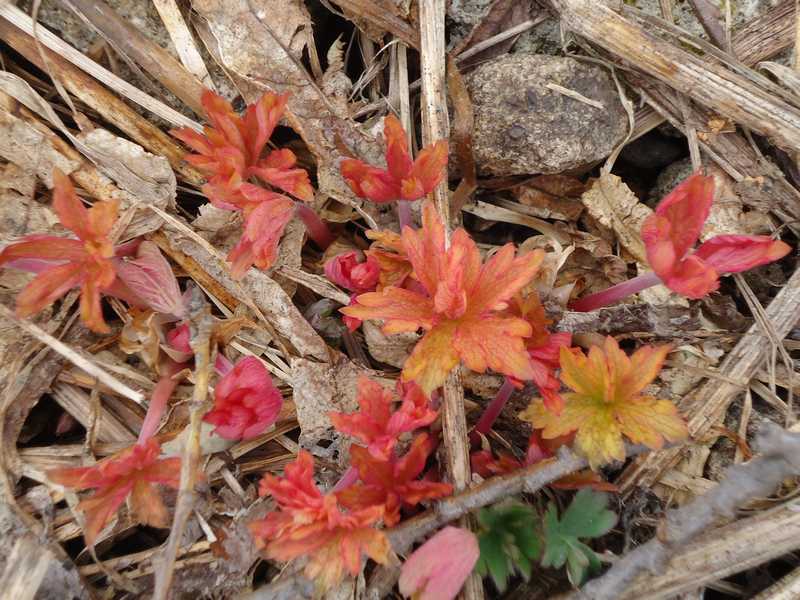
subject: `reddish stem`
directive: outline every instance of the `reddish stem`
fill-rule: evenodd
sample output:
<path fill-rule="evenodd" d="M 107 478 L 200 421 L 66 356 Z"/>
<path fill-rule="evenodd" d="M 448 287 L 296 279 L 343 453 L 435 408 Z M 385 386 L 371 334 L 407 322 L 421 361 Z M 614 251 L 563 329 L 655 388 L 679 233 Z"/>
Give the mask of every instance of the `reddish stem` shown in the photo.
<path fill-rule="evenodd" d="M 473 431 L 473 438 L 478 436 L 474 434 L 481 434 L 486 435 L 490 430 L 516 387 L 509 378 L 505 378 L 503 383 L 496 395 L 486 407 Z"/>
<path fill-rule="evenodd" d="M 178 363 L 168 359 L 163 366 L 164 370 L 152 393 L 147 411 L 136 443 L 141 444 L 145 442 L 153 436 L 157 430 L 166 408 L 168 401 L 178 384 L 178 380 L 174 378 L 188 363 Z"/>
<path fill-rule="evenodd" d="M 335 493 L 344 489 L 350 486 L 355 483 L 358 479 L 359 475 L 357 469 L 351 465 L 334 486 L 331 491 Z"/>
<path fill-rule="evenodd" d="M 402 233 L 403 228 L 407 226 L 413 229 L 414 227 L 413 217 L 411 207 L 411 201 L 397 200 L 397 207 L 400 230 Z"/>
<path fill-rule="evenodd" d="M 223 376 L 232 370 L 234 366 L 232 362 L 223 354 L 220 352 L 218 352 L 216 357 L 215 364 L 215 369 L 218 375 Z"/>
<path fill-rule="evenodd" d="M 573 303 L 568 307 L 575 312 L 587 312 L 611 305 L 621 300 L 626 297 L 663 282 L 654 272 L 648 272 L 634 278 L 613 286 L 600 292 L 583 297 Z"/>
<path fill-rule="evenodd" d="M 309 237 L 323 250 L 327 249 L 335 239 L 329 228 L 309 206 L 298 202 L 297 205 L 297 211 L 298 215 L 305 224 Z"/>

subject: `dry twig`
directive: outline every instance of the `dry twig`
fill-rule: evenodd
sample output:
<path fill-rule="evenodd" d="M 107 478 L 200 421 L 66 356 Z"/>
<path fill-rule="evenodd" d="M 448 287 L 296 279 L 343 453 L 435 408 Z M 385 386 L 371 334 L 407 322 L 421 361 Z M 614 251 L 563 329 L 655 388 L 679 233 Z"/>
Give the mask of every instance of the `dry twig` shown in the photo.
<path fill-rule="evenodd" d="M 800 434 L 786 431 L 773 424 L 767 424 L 759 434 L 755 444 L 761 455 L 747 463 L 729 467 L 719 485 L 710 492 L 677 509 L 668 511 L 656 537 L 621 558 L 606 574 L 590 582 L 581 590 L 572 596 L 577 599 L 608 600 L 619 598 L 638 574 L 646 570 L 655 571 L 679 548 L 689 542 L 719 519 L 733 517 L 736 509 L 750 500 L 767 496 L 772 493 L 784 478 L 800 474 Z"/>

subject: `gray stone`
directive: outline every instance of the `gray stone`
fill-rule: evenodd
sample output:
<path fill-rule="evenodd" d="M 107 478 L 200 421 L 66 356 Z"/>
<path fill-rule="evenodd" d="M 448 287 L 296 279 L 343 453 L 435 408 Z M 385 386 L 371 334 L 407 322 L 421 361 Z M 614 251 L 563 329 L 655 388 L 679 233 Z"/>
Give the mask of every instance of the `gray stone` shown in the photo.
<path fill-rule="evenodd" d="M 606 157 L 627 135 L 628 121 L 612 78 L 604 68 L 570 58 L 516 54 L 502 57 L 483 64 L 465 78 L 474 107 L 475 127 L 473 137 L 473 148 L 479 173 L 498 176 L 545 173 L 556 173 L 588 166 Z M 549 88 L 547 84 L 555 84 L 592 101 L 602 103 L 601 108 Z"/>

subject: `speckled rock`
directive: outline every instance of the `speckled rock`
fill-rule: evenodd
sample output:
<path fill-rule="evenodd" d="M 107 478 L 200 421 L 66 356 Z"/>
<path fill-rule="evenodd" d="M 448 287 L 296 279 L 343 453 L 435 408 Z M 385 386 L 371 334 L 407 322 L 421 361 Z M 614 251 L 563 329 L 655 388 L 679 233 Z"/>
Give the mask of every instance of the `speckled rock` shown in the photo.
<path fill-rule="evenodd" d="M 474 106 L 475 126 L 472 145 L 480 173 L 499 176 L 542 173 L 557 173 L 590 165 L 608 155 L 627 133 L 628 121 L 611 76 L 601 67 L 568 58 L 532 54 L 528 55 L 514 54 L 487 62 L 468 75 L 467 84 Z M 564 92 L 548 88 L 549 83 L 578 94 L 592 103 L 571 97 Z M 602 108 L 591 104 L 602 103 Z"/>

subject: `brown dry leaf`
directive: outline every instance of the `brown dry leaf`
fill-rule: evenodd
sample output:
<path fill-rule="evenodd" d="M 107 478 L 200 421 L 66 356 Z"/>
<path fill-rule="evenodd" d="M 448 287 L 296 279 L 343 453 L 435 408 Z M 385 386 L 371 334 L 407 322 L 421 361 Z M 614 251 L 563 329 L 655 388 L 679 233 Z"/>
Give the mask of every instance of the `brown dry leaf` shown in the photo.
<path fill-rule="evenodd" d="M 352 21 L 362 31 L 374 41 L 380 44 L 384 43 L 384 34 L 388 32 L 409 46 L 419 49 L 419 32 L 405 20 L 409 15 L 410 0 L 340 0 L 335 3 L 342 8 L 346 17 Z"/>
<path fill-rule="evenodd" d="M 125 237 L 134 237 L 148 233 L 159 228 L 162 220 L 146 208 L 149 203 L 162 209 L 174 204 L 176 192 L 176 180 L 175 175 L 167 159 L 147 152 L 141 146 L 126 139 L 116 136 L 104 129 L 95 129 L 87 134 L 76 136 L 85 144 L 85 148 L 81 148 L 106 176 L 113 180 L 120 189 L 119 197 L 122 210 L 135 206 L 140 208 L 126 229 Z"/>
<path fill-rule="evenodd" d="M 586 189 L 586 185 L 576 178 L 563 175 L 541 175 L 530 180 L 512 190 L 517 202 L 536 210 L 536 216 L 569 221 L 576 221 L 585 208 L 579 199 Z"/>
<path fill-rule="evenodd" d="M 365 369 L 350 361 L 343 355 L 336 353 L 328 363 L 324 364 L 306 359 L 296 359 L 291 362 L 293 398 L 301 431 L 300 444 L 305 447 L 312 447 L 321 440 L 330 438 L 331 423 L 328 415 L 329 411 L 352 412 L 358 408 L 356 400 L 357 380 L 359 375 L 366 375 L 375 378 L 376 373 Z"/>
<path fill-rule="evenodd" d="M 236 79 L 236 83 L 248 103 L 255 101 L 264 90 L 290 93 L 286 114 L 287 121 L 303 139 L 317 159 L 319 192 L 347 204 L 360 206 L 338 171 L 337 160 L 350 154 L 360 157 L 374 164 L 380 164 L 382 149 L 375 138 L 362 132 L 350 118 L 346 108 L 330 102 L 301 64 L 303 50 L 309 38 L 306 30 L 311 28 L 311 20 L 301 0 L 191 0 L 192 7 L 205 22 L 206 35 L 201 34 L 209 50 Z"/>
<path fill-rule="evenodd" d="M 0 110 L 0 156 L 15 164 L 27 173 L 34 173 L 49 186 L 52 186 L 52 170 L 57 167 L 68 174 L 80 167 L 80 161 L 70 159 L 54 148 L 46 134 L 25 121 L 5 110 Z"/>
<path fill-rule="evenodd" d="M 239 304 L 249 305 L 253 302 L 281 337 L 289 341 L 300 356 L 311 356 L 325 361 L 328 357 L 326 344 L 313 329 L 281 287 L 264 272 L 251 268 L 239 283 L 229 277 L 229 268 L 223 257 L 217 253 L 213 255 L 195 239 L 189 237 L 171 225 L 166 225 L 163 234 L 154 236 L 153 241 L 199 283 L 231 308 Z"/>
<path fill-rule="evenodd" d="M 410 332 L 391 335 L 387 335 L 382 332 L 381 326 L 372 321 L 363 321 L 362 330 L 370 354 L 375 360 L 401 369 L 420 337 L 420 334 Z"/>
<path fill-rule="evenodd" d="M 598 256 L 583 248 L 577 248 L 570 255 L 559 274 L 558 286 L 574 283 L 581 294 L 595 293 L 606 289 L 627 279 L 627 264 L 620 258 L 612 254 Z"/>
<path fill-rule="evenodd" d="M 321 87 L 324 94 L 342 110 L 346 113 L 348 99 L 354 85 L 345 72 L 345 46 L 343 41 L 340 36 L 331 45 L 326 54 L 327 66 L 322 78 Z"/>
<path fill-rule="evenodd" d="M 736 234 L 744 233 L 742 219 L 743 203 L 734 188 L 734 180 L 719 167 L 713 164 L 707 167 L 708 174 L 714 178 L 716 184 L 713 203 L 708 217 L 701 233 L 701 239 L 706 240 L 717 235 Z"/>
<path fill-rule="evenodd" d="M 620 178 L 612 174 L 604 174 L 594 182 L 591 188 L 582 195 L 581 199 L 590 214 L 603 226 L 613 231 L 622 245 L 638 263 L 647 264 L 646 250 L 641 239 L 640 231 L 642 223 L 653 211 L 641 203 Z"/>
<path fill-rule="evenodd" d="M 48 205 L 34 200 L 34 194 L 36 182 L 34 175 L 15 164 L 9 163 L 0 167 L 0 242 L 8 242 L 32 233 L 52 232 L 59 222 L 58 218 Z"/>
<path fill-rule="evenodd" d="M 65 125 L 47 101 L 34 91 L 26 81 L 10 73 L 0 71 L 0 89 L 56 128 L 85 156 L 94 163 L 103 175 L 97 174 L 96 188 L 102 189 L 111 197 L 120 201 L 123 209 L 140 207 L 129 222 L 123 237 L 132 238 L 158 229 L 161 221 L 146 209 L 148 203 L 162 209 L 174 202 L 176 187 L 175 175 L 166 158 L 153 155 L 143 150 L 141 146 L 99 128 L 76 137 Z M 47 137 L 48 131 L 34 131 L 43 138 L 41 143 L 50 162 L 43 163 L 41 159 L 34 162 L 20 163 L 24 154 L 9 159 L 27 168 L 34 164 L 43 181 L 52 187 L 51 174 L 55 165 L 68 174 L 81 167 L 81 162 L 65 158 Z M 35 125 L 18 121 L 28 128 L 35 130 Z M 104 178 L 103 174 L 115 183 L 118 189 Z M 60 167 L 66 161 L 70 162 L 69 168 Z M 42 151 L 40 147 L 34 146 L 36 154 Z"/>
<path fill-rule="evenodd" d="M 459 42 L 452 52 L 452 56 L 457 56 L 469 48 L 496 35 L 524 22 L 531 18 L 531 12 L 532 4 L 528 2 L 519 2 L 519 0 L 494 0 L 486 15 L 463 40 Z M 515 42 L 515 37 L 486 49 L 468 59 L 463 66 L 473 65 L 484 62 L 492 58 L 506 54 Z"/>
<path fill-rule="evenodd" d="M 453 106 L 453 124 L 451 128 L 451 146 L 454 150 L 457 161 L 457 168 L 462 178 L 450 201 L 450 213 L 457 214 L 470 197 L 477 187 L 477 173 L 472 144 L 472 136 L 474 128 L 474 121 L 473 108 L 470 96 L 461 74 L 454 59 L 450 56 L 447 63 L 447 82 L 448 94 Z"/>

